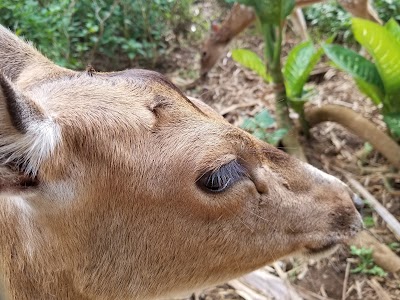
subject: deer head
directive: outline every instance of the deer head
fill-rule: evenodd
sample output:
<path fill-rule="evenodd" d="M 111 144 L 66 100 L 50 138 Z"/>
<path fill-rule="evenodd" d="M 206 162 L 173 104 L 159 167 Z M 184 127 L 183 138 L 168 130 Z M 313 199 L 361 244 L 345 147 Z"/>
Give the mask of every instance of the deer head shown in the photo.
<path fill-rule="evenodd" d="M 58 67 L 1 26 L 0 31 L 0 171 L 0 267 L 9 296 L 13 299 L 150 299 L 170 296 L 222 282 L 260 267 L 282 257 L 294 254 L 308 256 L 330 252 L 337 244 L 354 235 L 361 227 L 360 217 L 352 201 L 352 192 L 341 181 L 293 158 L 231 125 L 200 101 L 187 98 L 172 84 L 160 74 L 143 70 L 129 70 L 112 73 L 75 72 Z"/>

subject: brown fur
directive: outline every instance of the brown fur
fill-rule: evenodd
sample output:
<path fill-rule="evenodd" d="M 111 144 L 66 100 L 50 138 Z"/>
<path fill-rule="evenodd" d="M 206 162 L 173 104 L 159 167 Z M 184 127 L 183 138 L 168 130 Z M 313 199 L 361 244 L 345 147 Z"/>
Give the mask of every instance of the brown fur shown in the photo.
<path fill-rule="evenodd" d="M 164 77 L 154 72 L 135 70 L 113 73 L 75 72 L 57 67 L 0 26 L 0 67 L 10 84 L 25 103 L 17 108 L 37 106 L 26 121 L 26 130 L 22 133 L 13 126 L 13 118 L 20 118 L 24 113 L 8 114 L 6 94 L 0 94 L 0 268 L 9 299 L 150 299 L 165 298 L 225 281 L 251 271 L 282 257 L 293 254 L 306 255 L 317 252 L 327 245 L 339 243 L 356 233 L 362 224 L 351 199 L 351 192 L 343 183 L 293 158 L 226 122 L 206 105 L 195 99 L 188 99 Z M 250 176 L 221 193 L 206 193 L 196 185 L 197 179 L 210 169 L 218 167 L 236 158 L 247 170 Z M 21 179 L 21 173 L 35 180 L 36 184 L 27 186 Z"/>
<path fill-rule="evenodd" d="M 256 18 L 254 11 L 248 7 L 235 3 L 226 19 L 223 22 L 220 27 L 214 26 L 209 38 L 204 41 L 201 47 L 200 52 L 201 57 L 200 64 L 200 72 L 201 76 L 205 76 L 212 68 L 216 63 L 223 53 L 225 48 L 233 38 L 253 23 Z M 382 22 L 379 18 L 377 13 L 368 0 L 338 0 L 338 2 L 341 6 L 355 17 L 364 18 L 381 24 Z M 299 8 L 317 3 L 324 2 L 324 0 L 296 0 L 296 7 L 295 11 L 291 16 L 291 18 L 295 32 L 304 39 L 308 38 L 304 17 L 301 11 Z"/>

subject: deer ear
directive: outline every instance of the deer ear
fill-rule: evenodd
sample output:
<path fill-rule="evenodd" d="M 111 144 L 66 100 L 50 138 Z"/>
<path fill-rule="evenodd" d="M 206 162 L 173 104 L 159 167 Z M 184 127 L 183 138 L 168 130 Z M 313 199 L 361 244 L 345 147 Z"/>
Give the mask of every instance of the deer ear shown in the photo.
<path fill-rule="evenodd" d="M 220 25 L 217 21 L 213 21 L 211 24 L 211 27 L 212 31 L 216 33 L 217 32 L 220 30 Z"/>
<path fill-rule="evenodd" d="M 40 78 L 45 76 L 50 73 L 54 74 L 58 73 L 73 72 L 56 65 L 44 56 L 31 45 L 18 37 L 9 30 L 0 25 L 0 68 L 1 72 L 14 82 L 27 70 L 32 80 L 40 80 Z M 34 76 L 30 75 L 34 73 Z"/>
<path fill-rule="evenodd" d="M 41 165 L 42 161 L 48 157 L 54 149 L 60 136 L 58 127 L 43 107 L 25 95 L 6 77 L 0 73 L 0 192 L 4 191 L 17 186 L 21 187 L 32 184 Z"/>

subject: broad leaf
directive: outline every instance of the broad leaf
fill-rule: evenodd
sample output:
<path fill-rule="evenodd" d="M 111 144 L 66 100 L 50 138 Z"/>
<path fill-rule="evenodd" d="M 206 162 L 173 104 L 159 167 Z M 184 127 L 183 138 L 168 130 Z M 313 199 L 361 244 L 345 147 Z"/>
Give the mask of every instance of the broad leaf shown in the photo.
<path fill-rule="evenodd" d="M 385 28 L 396 38 L 397 42 L 399 42 L 400 44 L 400 25 L 392 18 L 385 24 Z"/>
<path fill-rule="evenodd" d="M 399 100 L 395 98 L 400 97 L 400 44 L 386 28 L 370 21 L 356 18 L 352 18 L 352 22 L 353 32 L 357 41 L 364 46 L 374 59 L 379 73 L 383 82 L 387 98 L 392 103 Z"/>
<path fill-rule="evenodd" d="M 266 131 L 265 130 L 261 128 L 257 128 L 252 134 L 253 135 L 259 139 L 265 141 L 267 141 Z"/>
<path fill-rule="evenodd" d="M 377 105 L 384 102 L 384 95 L 381 89 L 377 87 L 377 86 L 370 83 L 359 78 L 354 78 L 355 81 L 360 91 L 370 98 L 375 105 Z"/>
<path fill-rule="evenodd" d="M 257 129 L 259 127 L 254 119 L 255 118 L 248 118 L 244 120 L 242 125 L 240 127 L 245 130 L 248 131 L 253 131 Z"/>
<path fill-rule="evenodd" d="M 264 109 L 254 117 L 255 120 L 259 127 L 265 129 L 270 128 L 275 122 L 274 118 L 271 115 L 268 111 L 269 110 Z"/>
<path fill-rule="evenodd" d="M 261 58 L 254 52 L 250 50 L 244 49 L 236 49 L 232 51 L 232 56 L 233 60 L 234 60 L 243 66 L 255 72 L 266 81 L 268 82 L 270 81 L 270 77 L 267 73 L 265 65 Z"/>
<path fill-rule="evenodd" d="M 257 16 L 262 23 L 275 24 L 280 24 L 287 16 L 291 14 L 295 4 L 295 0 L 238 0 L 238 2 L 249 6 L 253 7 L 255 11 Z"/>
<path fill-rule="evenodd" d="M 307 81 L 312 70 L 320 58 L 322 54 L 322 50 L 315 50 L 314 46 L 311 41 L 307 41 L 300 44 L 293 48 L 289 54 L 284 67 L 283 72 L 288 96 L 292 98 L 300 98 L 303 92 L 304 85 Z"/>
<path fill-rule="evenodd" d="M 323 44 L 323 48 L 326 54 L 334 63 L 340 69 L 349 73 L 355 80 L 361 91 L 371 98 L 375 104 L 379 104 L 384 99 L 384 90 L 382 81 L 377 68 L 374 64 L 355 52 L 351 50 L 338 45 L 329 45 Z"/>
<path fill-rule="evenodd" d="M 388 114 L 384 115 L 384 120 L 388 127 L 390 131 L 393 138 L 398 141 L 400 140 L 400 113 L 391 113 L 393 114 Z"/>
<path fill-rule="evenodd" d="M 286 129 L 280 128 L 282 129 L 277 129 L 277 130 L 271 133 L 266 135 L 266 138 L 267 142 L 274 146 L 277 146 L 280 140 L 287 134 L 288 130 Z"/>

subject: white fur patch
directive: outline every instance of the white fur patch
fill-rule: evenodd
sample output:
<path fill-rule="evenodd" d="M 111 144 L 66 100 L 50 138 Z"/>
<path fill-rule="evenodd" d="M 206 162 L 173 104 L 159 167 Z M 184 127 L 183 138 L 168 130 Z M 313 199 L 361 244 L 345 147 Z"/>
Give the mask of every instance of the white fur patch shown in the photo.
<path fill-rule="evenodd" d="M 18 133 L 8 135 L 4 132 L 0 138 L 0 159 L 4 165 L 10 162 L 14 162 L 21 165 L 27 174 L 28 173 L 34 175 L 36 174 L 42 161 L 49 157 L 61 139 L 61 131 L 59 127 L 50 117 L 42 121 L 35 121 L 30 124 L 26 133 L 22 134 Z"/>
<path fill-rule="evenodd" d="M 317 177 L 315 178 L 320 178 L 330 183 L 337 182 L 339 182 L 343 184 L 345 184 L 335 177 L 320 170 L 316 168 L 309 164 L 305 164 L 305 167 L 308 169 L 312 176 Z"/>
<path fill-rule="evenodd" d="M 21 228 L 20 232 L 23 238 L 22 240 L 26 254 L 32 257 L 35 250 L 35 236 L 33 228 L 32 220 L 34 212 L 33 208 L 31 206 L 27 200 L 21 197 L 17 196 L 10 196 L 0 200 L 4 201 L 8 201 L 9 205 L 12 206 L 12 211 L 18 215 L 18 223 Z"/>

